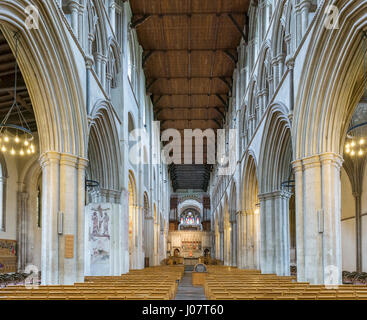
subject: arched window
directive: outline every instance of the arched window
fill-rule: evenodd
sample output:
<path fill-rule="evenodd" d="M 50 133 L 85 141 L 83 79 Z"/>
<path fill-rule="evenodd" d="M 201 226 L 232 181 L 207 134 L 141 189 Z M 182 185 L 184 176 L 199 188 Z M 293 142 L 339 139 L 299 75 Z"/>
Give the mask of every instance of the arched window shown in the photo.
<path fill-rule="evenodd" d="M 136 58 L 135 45 L 135 41 L 133 31 L 128 32 L 128 78 L 134 91 L 136 91 Z"/>

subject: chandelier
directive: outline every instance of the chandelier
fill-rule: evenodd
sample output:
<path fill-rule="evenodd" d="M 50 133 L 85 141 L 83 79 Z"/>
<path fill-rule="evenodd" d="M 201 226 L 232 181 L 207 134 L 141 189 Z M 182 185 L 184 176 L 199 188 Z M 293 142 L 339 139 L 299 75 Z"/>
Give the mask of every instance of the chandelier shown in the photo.
<path fill-rule="evenodd" d="M 345 146 L 345 152 L 352 157 L 361 157 L 367 153 L 367 103 L 365 100 L 364 103 L 361 103 L 355 112 L 352 119 L 351 124 L 347 132 L 347 136 Z M 367 63 L 366 59 L 367 51 L 367 46 L 366 42 L 367 38 L 367 32 L 364 32 L 363 38 L 364 48 L 363 56 L 364 64 L 364 71 L 365 97 L 367 94 Z"/>
<path fill-rule="evenodd" d="M 15 70 L 14 91 L 13 95 L 14 99 L 11 107 L 6 115 L 2 121 L 0 125 L 0 151 L 3 153 L 8 153 L 12 155 L 19 155 L 21 156 L 33 154 L 35 153 L 35 147 L 33 143 L 34 137 L 32 132 L 29 127 L 27 122 L 23 115 L 20 107 L 17 102 L 17 90 L 18 70 L 17 61 L 18 53 L 18 49 L 19 33 L 14 33 L 16 54 L 15 55 Z M 18 122 L 14 123 L 9 123 L 9 119 L 12 114 L 18 117 Z"/>
<path fill-rule="evenodd" d="M 345 146 L 345 152 L 351 156 L 353 157 L 356 156 L 362 156 L 366 154 L 366 143 L 365 132 L 364 128 L 367 124 L 367 122 L 363 123 L 355 126 L 353 126 L 348 130 L 347 137 L 347 142 Z"/>

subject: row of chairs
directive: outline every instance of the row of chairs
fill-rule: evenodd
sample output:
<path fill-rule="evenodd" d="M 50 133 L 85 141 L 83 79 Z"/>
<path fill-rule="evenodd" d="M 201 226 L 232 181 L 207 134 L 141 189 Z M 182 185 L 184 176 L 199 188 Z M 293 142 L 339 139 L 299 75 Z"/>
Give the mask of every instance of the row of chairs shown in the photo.
<path fill-rule="evenodd" d="M 280 277 L 273 274 L 262 274 L 257 270 L 243 270 L 231 267 L 208 266 L 208 273 L 205 282 L 204 288 L 206 297 L 210 300 L 292 300 L 367 300 L 367 286 L 363 285 L 343 285 L 337 286 L 311 285 L 306 282 L 296 282 L 296 278 L 293 276 Z"/>
<path fill-rule="evenodd" d="M 367 273 L 365 272 L 353 272 L 343 271 L 342 275 L 343 277 L 343 283 L 348 284 L 367 284 Z"/>
<path fill-rule="evenodd" d="M 54 285 L 30 287 L 24 286 L 10 286 L 4 289 L 0 290 L 0 299 L 13 300 L 112 300 L 168 300 L 174 298 L 177 291 L 178 283 L 182 278 L 184 270 L 183 267 L 169 266 L 163 267 L 153 267 L 141 270 L 132 270 L 128 273 L 120 276 L 108 277 L 85 277 L 85 282 L 72 285 Z"/>
<path fill-rule="evenodd" d="M 15 272 L 17 273 L 10 273 L 0 274 L 0 287 L 5 287 L 11 284 L 17 284 L 24 283 L 24 282 L 27 278 L 33 274 L 33 272 L 27 273 Z"/>

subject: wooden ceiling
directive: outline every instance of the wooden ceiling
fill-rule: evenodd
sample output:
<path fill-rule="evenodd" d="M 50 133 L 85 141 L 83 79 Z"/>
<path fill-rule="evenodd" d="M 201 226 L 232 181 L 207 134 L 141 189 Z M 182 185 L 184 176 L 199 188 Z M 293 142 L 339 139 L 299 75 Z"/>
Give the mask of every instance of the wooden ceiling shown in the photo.
<path fill-rule="evenodd" d="M 16 63 L 15 57 L 0 29 L 0 123 L 13 105 L 14 98 L 15 63 Z M 28 124 L 28 125 L 32 132 L 36 132 L 37 130 L 36 122 L 30 98 L 23 78 L 18 67 L 17 95 L 16 98 L 21 111 Z M 21 125 L 15 109 L 7 123 Z"/>
<path fill-rule="evenodd" d="M 143 58 L 143 66 L 147 80 L 146 89 L 151 95 L 156 119 L 161 121 L 161 129 L 175 128 L 182 133 L 184 129 L 220 129 L 223 125 L 232 88 L 232 76 L 237 60 L 237 48 L 242 37 L 247 41 L 248 20 L 247 13 L 250 0 L 130 0 L 133 15 L 131 27 L 136 29 L 140 43 L 144 49 Z M 207 170 L 201 165 L 186 165 L 175 166 L 173 184 L 175 189 L 203 189 L 205 192 L 208 184 Z M 206 148 L 204 143 L 203 159 L 206 168 Z M 182 154 L 182 164 L 184 158 Z"/>

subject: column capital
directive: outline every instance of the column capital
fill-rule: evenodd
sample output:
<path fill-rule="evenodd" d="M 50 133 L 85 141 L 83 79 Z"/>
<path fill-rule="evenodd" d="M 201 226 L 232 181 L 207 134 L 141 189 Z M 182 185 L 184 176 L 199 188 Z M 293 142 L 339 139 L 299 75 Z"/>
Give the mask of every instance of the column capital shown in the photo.
<path fill-rule="evenodd" d="M 41 167 L 43 168 L 49 164 L 51 162 L 56 162 L 58 163 L 60 161 L 61 155 L 59 152 L 51 151 L 49 151 L 42 154 L 39 159 Z"/>
<path fill-rule="evenodd" d="M 282 197 L 280 198 L 285 198 L 289 199 L 291 197 L 291 193 L 284 190 L 275 190 L 275 191 L 263 193 L 258 195 L 259 200 L 266 200 L 276 198 Z"/>
<path fill-rule="evenodd" d="M 292 164 L 293 169 L 297 172 L 297 171 L 304 170 L 309 168 L 318 167 L 327 163 L 331 163 L 335 165 L 336 167 L 340 168 L 342 165 L 344 160 L 341 156 L 335 153 L 331 152 L 327 152 L 325 153 L 319 154 L 307 157 L 293 161 Z"/>
<path fill-rule="evenodd" d="M 301 0 L 298 5 L 299 9 L 302 11 L 307 9 L 309 10 L 311 6 L 311 0 Z"/>
<path fill-rule="evenodd" d="M 344 161 L 342 157 L 339 155 L 335 153 L 324 153 L 320 155 L 320 160 L 323 166 L 326 163 L 331 163 L 335 165 L 336 167 L 341 168 Z"/>
<path fill-rule="evenodd" d="M 287 56 L 286 61 L 286 63 L 285 61 L 287 67 L 289 70 L 294 69 L 295 64 L 295 60 L 293 56 Z"/>
<path fill-rule="evenodd" d="M 302 171 L 303 167 L 302 169 L 302 160 L 296 160 L 291 162 L 293 170 L 295 171 L 293 172 L 297 172 Z"/>
<path fill-rule="evenodd" d="M 77 156 L 71 154 L 63 153 L 61 155 L 60 161 L 60 165 L 66 165 L 71 166 L 76 168 L 79 160 Z"/>
<path fill-rule="evenodd" d="M 78 164 L 78 169 L 85 169 L 87 168 L 89 164 L 89 160 L 84 158 L 79 158 L 78 161 L 79 159 Z"/>
<path fill-rule="evenodd" d="M 26 192 L 19 191 L 18 193 L 18 197 L 19 196 L 21 200 L 27 200 L 29 198 L 29 194 L 30 193 Z"/>
<path fill-rule="evenodd" d="M 319 155 L 313 155 L 315 156 L 310 156 L 302 159 L 302 164 L 304 169 L 312 168 L 316 167 L 320 167 L 321 165 Z"/>
<path fill-rule="evenodd" d="M 92 68 L 94 64 L 94 59 L 92 55 L 87 55 L 85 56 L 85 60 L 86 68 L 88 69 L 92 69 Z"/>
<path fill-rule="evenodd" d="M 73 0 L 69 0 L 68 5 L 68 7 L 72 10 L 79 10 L 80 6 L 81 5 L 77 2 L 79 1 Z"/>

